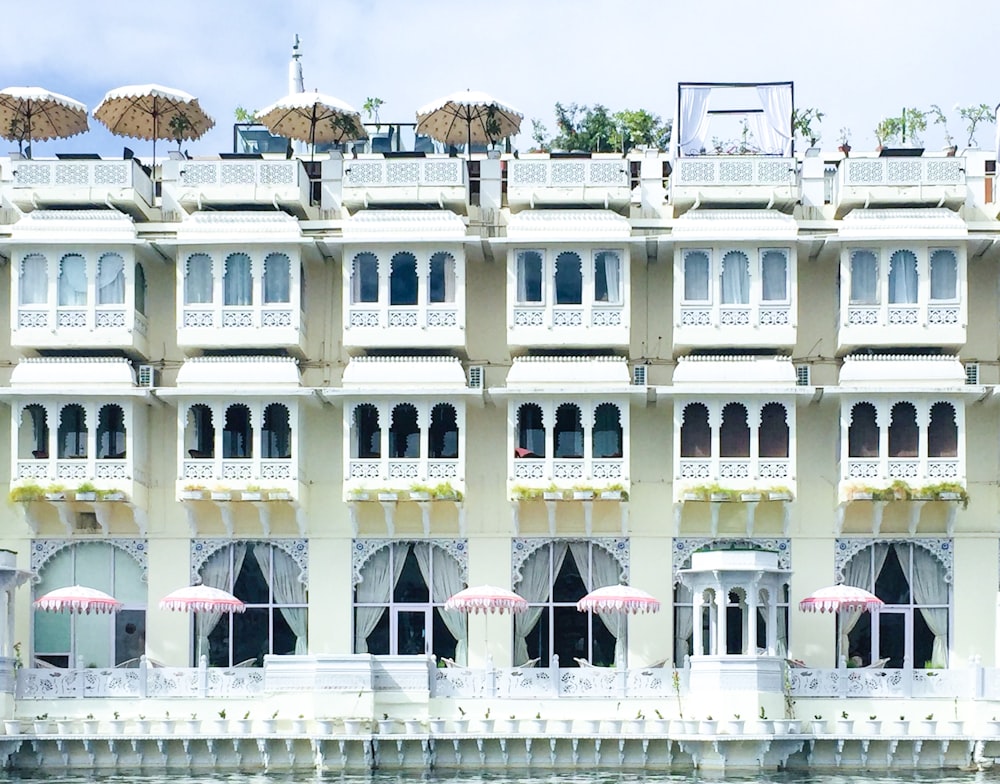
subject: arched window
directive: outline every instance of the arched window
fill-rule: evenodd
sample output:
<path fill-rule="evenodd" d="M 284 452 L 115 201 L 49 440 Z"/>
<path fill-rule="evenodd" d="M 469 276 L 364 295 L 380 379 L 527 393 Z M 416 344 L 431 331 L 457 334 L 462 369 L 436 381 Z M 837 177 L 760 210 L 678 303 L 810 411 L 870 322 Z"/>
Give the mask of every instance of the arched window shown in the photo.
<path fill-rule="evenodd" d="M 899 250 L 891 255 L 889 267 L 889 304 L 913 304 L 917 302 L 917 290 L 918 282 L 916 254 L 907 250 Z"/>
<path fill-rule="evenodd" d="M 890 424 L 888 434 L 888 447 L 889 457 L 918 457 L 918 428 L 916 420 L 916 410 L 913 404 L 906 402 L 899 402 L 892 406 Z"/>
<path fill-rule="evenodd" d="M 265 407 L 264 411 L 262 429 L 262 459 L 286 459 L 291 457 L 291 432 L 289 412 L 288 408 L 282 404 L 272 403 Z"/>
<path fill-rule="evenodd" d="M 466 663 L 468 643 L 467 614 L 443 609 L 448 597 L 465 587 L 460 563 L 445 548 L 425 542 L 392 542 L 374 551 L 360 570 L 360 581 L 354 585 L 354 653 L 381 655 L 424 655 L 428 653 Z M 384 575 L 393 575 L 393 580 L 384 579 Z"/>
<path fill-rule="evenodd" d="M 47 459 L 49 455 L 49 432 L 46 409 L 38 404 L 29 404 L 22 412 L 21 421 L 18 434 L 18 458 L 23 459 Z"/>
<path fill-rule="evenodd" d="M 39 254 L 30 254 L 25 256 L 21 263 L 19 285 L 19 305 L 45 304 L 48 302 L 48 263 L 46 258 Z"/>
<path fill-rule="evenodd" d="M 783 405 L 776 403 L 768 403 L 761 410 L 761 420 L 758 435 L 758 453 L 760 458 L 789 458 L 789 428 L 787 422 L 787 412 Z"/>
<path fill-rule="evenodd" d="M 577 305 L 582 303 L 582 263 L 579 255 L 573 252 L 563 252 L 558 255 L 555 266 L 555 305 Z"/>
<path fill-rule="evenodd" d="M 144 269 L 140 263 L 136 263 L 134 268 L 135 276 L 134 305 L 137 312 L 143 315 L 146 315 L 147 284 Z"/>
<path fill-rule="evenodd" d="M 680 434 L 680 441 L 681 457 L 698 458 L 706 458 L 711 457 L 711 432 L 707 407 L 699 402 L 685 406 Z"/>
<path fill-rule="evenodd" d="M 519 407 L 517 414 L 517 447 L 515 451 L 515 457 L 544 457 L 546 452 L 546 442 L 542 411 L 539 405 L 532 403 L 526 403 Z"/>
<path fill-rule="evenodd" d="M 516 271 L 517 281 L 516 300 L 518 304 L 543 304 L 543 277 L 542 273 L 543 263 L 542 256 L 538 251 L 530 250 L 522 250 L 517 252 L 516 261 Z"/>
<path fill-rule="evenodd" d="M 604 403 L 597 406 L 594 413 L 594 423 L 592 435 L 592 450 L 594 458 L 620 458 L 623 454 L 621 417 L 619 409 L 615 404 Z"/>
<path fill-rule="evenodd" d="M 101 256 L 98 262 L 97 285 L 97 305 L 108 305 L 125 304 L 125 290 L 124 259 L 117 253 L 108 253 Z"/>
<path fill-rule="evenodd" d="M 81 657 L 88 666 L 105 667 L 135 665 L 146 652 L 145 642 L 147 586 L 141 565 L 126 551 L 105 542 L 70 543 L 52 555 L 38 571 L 38 581 L 31 585 L 36 598 L 56 589 L 81 584 L 109 593 L 124 604 L 120 611 L 109 615 L 41 612 L 32 613 L 33 634 L 32 655 L 49 666 L 64 668 L 74 666 L 77 659 Z"/>
<path fill-rule="evenodd" d="M 432 410 L 429 431 L 429 457 L 433 459 L 450 459 L 459 457 L 459 432 L 455 408 L 449 404 L 442 403 L 434 406 Z"/>
<path fill-rule="evenodd" d="M 283 253 L 271 253 L 264 259 L 263 299 L 265 304 L 290 303 L 290 259 Z"/>
<path fill-rule="evenodd" d="M 404 403 L 396 406 L 392 409 L 389 437 L 389 457 L 394 458 L 412 459 L 420 457 L 420 433 L 416 408 L 412 404 Z"/>
<path fill-rule="evenodd" d="M 225 263 L 223 284 L 224 294 L 224 306 L 248 306 L 253 304 L 253 287 L 251 258 L 246 254 L 242 253 L 234 253 L 227 257 Z"/>
<path fill-rule="evenodd" d="M 378 260 L 374 253 L 367 252 L 356 255 L 353 261 L 351 286 L 352 296 L 352 303 L 375 303 L 379 301 L 379 279 Z"/>
<path fill-rule="evenodd" d="M 748 457 L 750 453 L 750 431 L 748 423 L 747 410 L 743 405 L 736 403 L 729 403 L 723 408 L 720 432 L 720 457 Z"/>
<path fill-rule="evenodd" d="M 746 254 L 740 251 L 731 251 L 723 255 L 721 273 L 721 304 L 749 304 L 749 260 Z"/>
<path fill-rule="evenodd" d="M 438 252 L 431 255 L 429 269 L 429 284 L 428 288 L 429 302 L 433 304 L 455 302 L 456 273 L 455 269 L 456 263 L 454 258 L 450 253 Z"/>
<path fill-rule="evenodd" d="M 932 251 L 930 258 L 930 299 L 934 301 L 953 301 L 958 298 L 957 285 L 957 260 L 954 251 L 945 249 Z"/>
<path fill-rule="evenodd" d="M 778 301 L 784 302 L 788 300 L 788 261 L 787 252 L 783 250 L 764 250 L 761 255 L 761 300 L 765 302 Z"/>
<path fill-rule="evenodd" d="M 871 403 L 863 402 L 855 405 L 851 413 L 851 420 L 848 430 L 848 457 L 868 458 L 879 456 L 879 432 L 875 407 Z"/>
<path fill-rule="evenodd" d="M 558 406 L 556 413 L 554 431 L 554 457 L 559 458 L 583 458 L 583 427 L 580 409 L 576 404 L 565 403 Z"/>
<path fill-rule="evenodd" d="M 418 288 L 417 263 L 414 255 L 407 252 L 395 254 L 391 261 L 390 284 L 390 306 L 410 306 L 418 304 Z"/>
<path fill-rule="evenodd" d="M 252 428 L 249 408 L 242 404 L 231 405 L 226 411 L 223 435 L 223 458 L 231 458 L 240 459 L 252 457 Z"/>
<path fill-rule="evenodd" d="M 957 457 L 958 453 L 958 434 L 956 420 L 955 409 L 950 403 L 938 402 L 931 407 L 928 431 L 928 457 L 934 458 Z"/>
<path fill-rule="evenodd" d="M 353 433 L 352 456 L 361 459 L 369 459 L 381 457 L 381 433 L 378 409 L 373 404 L 361 404 L 355 407 L 353 414 Z"/>
<path fill-rule="evenodd" d="M 264 542 L 242 541 L 227 546 L 213 554 L 200 569 L 202 583 L 228 591 L 246 603 L 246 612 L 229 614 L 200 613 L 196 621 L 196 641 L 192 654 L 195 661 L 200 653 L 207 654 L 209 666 L 230 666 L 249 663 L 253 666 L 263 666 L 264 655 L 306 654 L 307 650 L 307 586 L 303 583 L 299 566 L 289 555 L 278 547 Z"/>
<path fill-rule="evenodd" d="M 613 584 L 622 581 L 621 565 L 607 550 L 591 542 L 559 540 L 541 546 L 525 560 L 520 573 L 522 579 L 512 587 L 529 602 L 529 610 L 515 617 L 513 661 L 519 664 L 534 659 L 545 663 L 558 654 L 561 666 L 571 667 L 584 660 L 594 665 L 611 667 L 615 664 L 618 635 L 625 635 L 627 622 L 616 617 L 576 611 L 576 604 L 588 591 L 588 587 Z"/>
<path fill-rule="evenodd" d="M 211 304 L 213 300 L 213 263 L 211 257 L 202 253 L 196 253 L 187 258 L 184 291 L 184 304 Z"/>
<path fill-rule="evenodd" d="M 620 254 L 615 251 L 599 251 L 594 254 L 594 301 L 610 304 L 622 304 L 622 292 L 621 277 L 622 267 Z"/>
<path fill-rule="evenodd" d="M 83 407 L 78 404 L 70 404 L 63 407 L 60 412 L 60 421 L 58 431 L 58 458 L 64 459 L 87 458 L 87 432 L 86 417 Z"/>
<path fill-rule="evenodd" d="M 914 543 L 896 541 L 891 543 L 875 543 L 857 553 L 843 568 L 844 583 L 871 591 L 885 603 L 878 613 L 841 613 L 837 654 L 863 666 L 885 658 L 887 668 L 944 668 L 948 666 L 948 636 L 951 590 L 943 564 L 932 552 Z"/>
<path fill-rule="evenodd" d="M 87 294 L 88 284 L 85 258 L 78 254 L 67 254 L 60 260 L 60 272 L 58 284 L 58 305 L 63 306 L 82 306 L 87 304 Z"/>
<path fill-rule="evenodd" d="M 119 405 L 109 404 L 101 407 L 98 417 L 97 440 L 96 448 L 97 452 L 96 459 L 124 459 L 126 455 L 126 430 L 123 410 Z"/>
<path fill-rule="evenodd" d="M 684 301 L 689 303 L 696 302 L 710 302 L 710 262 L 708 252 L 699 250 L 692 250 L 684 254 Z"/>
<path fill-rule="evenodd" d="M 873 305 L 879 302 L 878 260 L 874 252 L 870 250 L 857 250 L 851 253 L 850 262 L 850 304 Z"/>
<path fill-rule="evenodd" d="M 194 459 L 213 458 L 215 449 L 215 432 L 212 410 L 206 404 L 194 404 L 188 411 L 187 424 L 185 432 L 185 443 L 189 456 Z"/>

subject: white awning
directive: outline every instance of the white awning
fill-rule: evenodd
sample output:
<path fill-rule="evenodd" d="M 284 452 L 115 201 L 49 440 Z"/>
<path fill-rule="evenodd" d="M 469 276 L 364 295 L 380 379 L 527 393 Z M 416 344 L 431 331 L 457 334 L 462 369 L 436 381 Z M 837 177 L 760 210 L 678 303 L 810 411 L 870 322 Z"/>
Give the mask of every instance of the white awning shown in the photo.
<path fill-rule="evenodd" d="M 646 395 L 646 388 L 632 385 L 627 362 L 624 358 L 612 356 L 596 357 L 522 357 L 514 359 L 504 387 L 490 389 L 490 394 L 498 396 L 513 394 L 566 394 L 575 395 L 598 394 L 637 394 Z"/>
<path fill-rule="evenodd" d="M 525 210 L 510 216 L 507 226 L 507 239 L 512 242 L 520 242 L 544 240 L 563 240 L 576 242 L 597 240 L 622 242 L 630 238 L 631 232 L 630 222 L 622 216 L 609 210 L 571 210 L 552 209 L 548 210 Z"/>
<path fill-rule="evenodd" d="M 298 243 L 304 241 L 298 219 L 282 212 L 240 211 L 213 212 L 201 211 L 190 215 L 177 226 L 176 245 L 213 244 L 223 242 L 231 244 L 234 236 L 239 237 L 241 243 Z M 160 244 L 171 244 L 167 241 L 160 240 Z"/>
<path fill-rule="evenodd" d="M 468 388 L 462 364 L 456 357 L 437 356 L 431 357 L 390 357 L 365 356 L 352 358 L 344 371 L 340 387 L 324 389 L 322 394 L 327 398 L 345 398 L 370 397 L 383 395 L 392 397 L 481 395 L 481 390 Z"/>
<path fill-rule="evenodd" d="M 393 242 L 399 237 L 405 237 L 407 241 L 422 239 L 440 241 L 463 241 L 466 237 L 466 226 L 462 218 L 452 212 L 444 210 L 362 210 L 343 221 L 343 233 L 344 241 L 361 240 L 370 241 L 382 239 Z"/>
<path fill-rule="evenodd" d="M 965 368 L 957 356 L 944 355 L 928 356 L 900 355 L 853 355 L 845 357 L 840 373 L 839 384 L 841 391 L 854 390 L 872 392 L 882 389 L 916 391 L 927 389 L 952 389 L 962 392 L 975 392 L 978 388 L 965 385 Z"/>
<path fill-rule="evenodd" d="M 772 241 L 793 241 L 797 238 L 798 226 L 795 218 L 775 210 L 757 209 L 738 209 L 704 210 L 689 210 L 674 221 L 671 237 L 678 242 L 697 241 L 702 242 L 718 240 L 749 239 Z"/>
<path fill-rule="evenodd" d="M 673 377 L 673 385 L 677 387 L 688 385 L 718 385 L 725 388 L 763 386 L 779 387 L 783 386 L 794 387 L 796 383 L 795 369 L 789 357 L 783 356 L 695 356 L 680 356 Z"/>
<path fill-rule="evenodd" d="M 191 358 L 185 361 L 177 373 L 175 387 L 161 387 L 156 390 L 157 397 L 172 398 L 187 398 L 225 395 L 231 397 L 261 397 L 308 396 L 313 394 L 312 389 L 302 386 L 297 362 L 294 358 L 265 356 L 243 357 L 212 356 Z"/>
<path fill-rule="evenodd" d="M 25 214 L 11 226 L 11 242 L 15 244 L 72 244 L 78 246 L 94 243 L 110 245 L 133 244 L 138 242 L 135 224 L 131 217 L 115 210 L 36 210 Z"/>
<path fill-rule="evenodd" d="M 939 240 L 964 239 L 968 237 L 968 227 L 963 218 L 953 211 L 943 208 L 906 209 L 856 209 L 844 217 L 839 228 L 838 235 L 842 240 L 889 240 L 894 239 L 911 241 L 924 239 Z"/>
<path fill-rule="evenodd" d="M 21 358 L 11 372 L 10 387 L 0 392 L 0 399 L 59 395 L 73 397 L 99 396 L 104 397 L 114 397 L 129 396 L 141 397 L 149 395 L 149 389 L 136 387 L 134 370 L 130 362 L 123 358 L 45 358 Z"/>

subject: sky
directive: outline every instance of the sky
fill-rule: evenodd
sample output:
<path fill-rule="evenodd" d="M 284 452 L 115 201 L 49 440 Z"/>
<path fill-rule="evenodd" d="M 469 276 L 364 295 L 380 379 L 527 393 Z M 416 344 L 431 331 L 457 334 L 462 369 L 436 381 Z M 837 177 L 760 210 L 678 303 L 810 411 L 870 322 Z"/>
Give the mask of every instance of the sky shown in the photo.
<path fill-rule="evenodd" d="M 301 36 L 305 87 L 334 95 L 360 110 L 368 97 L 382 98 L 381 120 L 412 123 L 417 107 L 460 89 L 485 90 L 526 116 L 514 147 L 531 148 L 531 119 L 537 118 L 555 134 L 554 103 L 603 104 L 613 111 L 642 108 L 666 118 L 675 116 L 678 81 L 794 81 L 796 107 L 815 107 L 826 114 L 820 128 L 822 147 L 836 147 L 840 128 L 849 127 L 855 149 L 873 149 L 875 124 L 906 106 L 926 109 L 937 103 L 949 117 L 949 130 L 961 147 L 968 140 L 955 105 L 1000 103 L 1000 1 L 968 0 L 957 5 L 927 0 L 789 0 L 689 2 L 670 0 L 514 0 L 487 3 L 480 0 L 256 0 L 252 3 L 223 0 L 172 0 L 168 3 L 139 3 L 114 0 L 46 0 L 35 6 L 18 4 L 19 25 L 8 11 L 4 46 L 0 50 L 0 81 L 12 86 L 40 86 L 73 97 L 93 109 L 108 90 L 124 85 L 157 82 L 196 95 L 217 126 L 187 148 L 195 156 L 231 151 L 235 107 L 259 109 L 288 93 L 288 66 L 294 34 Z M 126 144 L 142 156 L 150 143 L 114 137 L 91 117 L 91 131 L 72 139 L 35 143 L 36 158 L 60 152 L 96 152 L 117 157 Z M 943 145 L 943 128 L 931 125 L 923 136 L 928 149 Z M 981 147 L 994 146 L 993 126 L 976 132 Z"/>

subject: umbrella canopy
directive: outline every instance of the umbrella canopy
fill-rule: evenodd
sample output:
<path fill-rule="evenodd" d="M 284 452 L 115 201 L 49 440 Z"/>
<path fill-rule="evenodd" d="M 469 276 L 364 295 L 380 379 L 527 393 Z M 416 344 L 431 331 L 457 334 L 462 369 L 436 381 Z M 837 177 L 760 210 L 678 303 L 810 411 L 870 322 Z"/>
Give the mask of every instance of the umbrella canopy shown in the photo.
<path fill-rule="evenodd" d="M 159 603 L 160 609 L 177 611 L 202 612 L 241 613 L 245 611 L 245 604 L 235 596 L 224 590 L 203 585 L 195 585 L 175 590 L 163 598 Z"/>
<path fill-rule="evenodd" d="M 316 92 L 298 92 L 288 95 L 257 113 L 258 119 L 275 135 L 307 142 L 313 145 L 317 143 L 337 143 L 367 138 L 367 134 L 362 125 L 359 113 L 349 105 L 335 97 Z"/>
<path fill-rule="evenodd" d="M 88 614 L 93 613 L 109 613 L 118 612 L 124 604 L 112 596 L 102 591 L 84 586 L 75 585 L 53 590 L 34 601 L 34 608 L 52 612 L 64 612 Z"/>
<path fill-rule="evenodd" d="M 88 130 L 87 109 L 85 105 L 69 97 L 38 87 L 8 87 L 0 92 L 0 137 L 17 142 L 21 145 L 26 142 L 30 145 L 33 140 L 44 140 L 70 137 Z"/>
<path fill-rule="evenodd" d="M 492 143 L 515 134 L 519 131 L 524 114 L 483 92 L 467 90 L 451 94 L 428 104 L 418 109 L 416 133 L 429 136 L 445 144 L 456 144 L 467 143 L 471 149 L 472 143 Z"/>
<path fill-rule="evenodd" d="M 885 603 L 873 594 L 863 589 L 852 586 L 839 584 L 817 590 L 808 596 L 799 603 L 800 610 L 810 612 L 867 611 L 875 611 Z"/>
<path fill-rule="evenodd" d="M 194 96 L 179 90 L 154 84 L 125 86 L 109 91 L 94 110 L 93 115 L 114 134 L 153 141 L 154 160 L 156 139 L 172 139 L 178 142 L 194 140 L 200 137 L 215 125 L 214 120 L 205 113 Z"/>
<path fill-rule="evenodd" d="M 660 601 L 644 591 L 630 586 L 622 585 L 613 585 L 597 589 L 584 596 L 577 604 L 577 609 L 582 612 L 616 613 L 623 614 L 654 613 L 659 611 L 661 606 Z"/>
<path fill-rule="evenodd" d="M 517 613 L 526 611 L 528 607 L 527 600 L 515 593 L 506 589 L 488 585 L 467 588 L 450 597 L 445 604 L 445 609 L 474 614 L 479 612 L 488 613 L 502 613 L 506 612 Z"/>

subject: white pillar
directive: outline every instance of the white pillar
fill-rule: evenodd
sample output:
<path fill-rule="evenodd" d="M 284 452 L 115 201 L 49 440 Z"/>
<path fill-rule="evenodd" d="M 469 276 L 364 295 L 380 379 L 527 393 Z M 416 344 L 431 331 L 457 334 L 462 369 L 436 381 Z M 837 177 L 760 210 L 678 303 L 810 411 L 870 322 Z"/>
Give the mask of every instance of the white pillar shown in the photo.
<path fill-rule="evenodd" d="M 716 626 L 717 630 L 715 644 L 715 655 L 722 656 L 726 656 L 728 651 L 727 644 L 727 615 L 728 593 L 718 582 L 716 588 L 715 608 L 717 615 L 717 619 Z"/>

